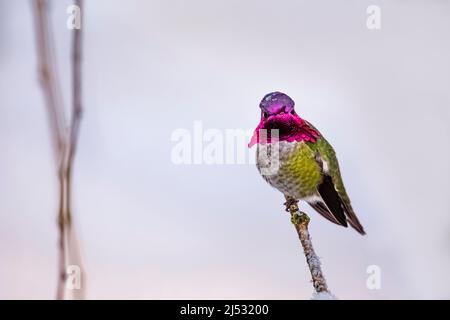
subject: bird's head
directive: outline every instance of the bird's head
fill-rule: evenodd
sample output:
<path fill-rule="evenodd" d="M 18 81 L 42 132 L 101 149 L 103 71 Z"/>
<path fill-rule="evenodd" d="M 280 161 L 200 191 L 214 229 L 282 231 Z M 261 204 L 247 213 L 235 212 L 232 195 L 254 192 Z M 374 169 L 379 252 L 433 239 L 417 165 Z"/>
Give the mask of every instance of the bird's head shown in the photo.
<path fill-rule="evenodd" d="M 261 120 L 260 124 L 261 128 L 269 130 L 274 129 L 279 129 L 281 134 L 290 132 L 296 125 L 300 119 L 294 109 L 295 102 L 286 94 L 279 92 L 273 92 L 264 96 L 260 103 L 261 115 Z"/>
<path fill-rule="evenodd" d="M 283 93 L 279 92 L 273 92 L 265 95 L 260 103 L 261 114 L 261 118 L 267 120 L 271 117 L 276 117 L 281 116 L 285 114 L 295 114 L 294 108 L 295 102 L 287 95 Z"/>

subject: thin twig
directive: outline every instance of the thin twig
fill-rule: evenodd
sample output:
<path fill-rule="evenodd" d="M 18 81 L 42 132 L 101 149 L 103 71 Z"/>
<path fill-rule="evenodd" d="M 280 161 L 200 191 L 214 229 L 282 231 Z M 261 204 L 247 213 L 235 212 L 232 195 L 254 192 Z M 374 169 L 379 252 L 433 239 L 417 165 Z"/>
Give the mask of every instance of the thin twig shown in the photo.
<path fill-rule="evenodd" d="M 61 94 L 56 81 L 56 68 L 52 51 L 53 46 L 52 44 L 53 40 L 49 29 L 48 8 L 47 0 L 34 0 L 34 10 L 36 37 L 36 42 L 38 61 L 39 80 L 42 87 L 46 103 L 47 111 L 55 153 L 55 158 L 58 164 L 62 160 L 60 157 L 62 152 L 63 146 L 65 140 L 66 126 L 63 108 L 58 107 L 61 105 Z"/>
<path fill-rule="evenodd" d="M 290 197 L 286 197 L 286 210 L 290 212 L 291 216 L 291 220 L 294 225 L 299 237 L 312 278 L 313 285 L 316 293 L 330 293 L 324 276 L 321 267 L 320 261 L 315 252 L 311 240 L 308 229 L 308 225 L 310 220 L 306 213 L 300 211 L 298 207 L 298 201 Z"/>
<path fill-rule="evenodd" d="M 59 189 L 58 222 L 58 269 L 57 288 L 56 299 L 63 299 L 64 293 L 64 286 L 66 278 L 67 252 L 66 248 L 65 225 L 65 210 L 66 204 L 65 189 L 65 183 L 62 171 L 67 139 L 65 117 L 56 80 L 56 68 L 52 53 L 53 41 L 49 25 L 48 10 L 48 2 L 45 0 L 35 0 L 34 3 L 35 18 L 36 42 L 38 57 L 38 67 L 41 85 L 46 102 L 47 112 L 49 119 L 50 130 L 53 140 L 55 160 L 58 167 Z"/>
<path fill-rule="evenodd" d="M 80 122 L 81 122 L 82 110 L 82 75 L 81 71 L 82 53 L 82 28 L 78 29 L 73 29 L 72 47 L 71 52 L 72 74 L 72 107 L 70 141 L 69 165 L 73 164 L 73 159 L 78 142 Z M 78 7 L 82 8 L 82 0 L 76 0 L 75 3 Z"/>
<path fill-rule="evenodd" d="M 71 206 L 71 180 L 73 168 L 74 157 L 78 143 L 80 123 L 81 123 L 82 111 L 82 103 L 81 98 L 82 88 L 81 84 L 82 78 L 81 70 L 82 48 L 82 33 L 81 29 L 72 29 L 73 35 L 72 41 L 71 56 L 72 80 L 72 107 L 69 142 L 69 147 L 67 151 L 66 175 L 68 182 L 68 192 L 67 207 L 70 211 Z M 74 3 L 81 8 L 82 0 L 78 0 Z"/>
<path fill-rule="evenodd" d="M 73 230 L 72 221 L 72 182 L 74 158 L 78 144 L 79 136 L 79 132 L 82 116 L 82 74 L 81 70 L 82 54 L 82 29 L 72 29 L 73 35 L 72 41 L 71 56 L 72 82 L 72 107 L 70 128 L 66 169 L 65 169 L 67 188 L 67 200 L 66 207 L 68 222 L 70 226 L 68 241 L 72 241 L 70 244 L 73 249 L 71 257 L 76 256 L 73 260 L 77 260 L 76 263 L 81 267 L 79 248 L 76 242 L 76 238 Z M 81 278 L 82 281 L 81 288 L 75 292 L 77 298 L 83 298 L 84 292 L 84 281 L 85 275 L 83 274 Z M 75 3 L 79 8 L 82 8 L 82 0 L 76 0 Z"/>
<path fill-rule="evenodd" d="M 72 205 L 71 201 L 72 191 L 72 176 L 74 157 L 78 139 L 82 111 L 81 98 L 81 59 L 82 45 L 80 29 L 74 29 L 72 45 L 72 109 L 70 125 L 67 129 L 62 98 L 57 79 L 57 72 L 53 54 L 53 38 L 49 24 L 48 9 L 48 2 L 44 0 L 34 0 L 34 9 L 36 37 L 40 79 L 46 103 L 52 137 L 58 169 L 59 189 L 58 232 L 58 273 L 56 299 L 64 299 L 67 279 L 67 267 L 71 256 L 75 255 L 79 256 L 79 249 L 77 243 L 71 239 L 75 238 L 72 223 Z M 81 8 L 81 0 L 77 0 L 76 4 Z M 77 265 L 81 268 L 79 260 Z"/>

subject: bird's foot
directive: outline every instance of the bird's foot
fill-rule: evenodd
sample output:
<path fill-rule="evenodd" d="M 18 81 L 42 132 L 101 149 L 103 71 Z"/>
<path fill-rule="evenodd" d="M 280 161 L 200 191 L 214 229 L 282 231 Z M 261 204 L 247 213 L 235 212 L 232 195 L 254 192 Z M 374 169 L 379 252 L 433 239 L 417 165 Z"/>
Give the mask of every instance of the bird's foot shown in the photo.
<path fill-rule="evenodd" d="M 288 212 L 291 212 L 291 210 L 296 209 L 298 210 L 298 200 L 297 200 L 294 198 L 290 197 L 286 197 L 286 202 L 284 204 L 286 208 L 284 209 Z"/>

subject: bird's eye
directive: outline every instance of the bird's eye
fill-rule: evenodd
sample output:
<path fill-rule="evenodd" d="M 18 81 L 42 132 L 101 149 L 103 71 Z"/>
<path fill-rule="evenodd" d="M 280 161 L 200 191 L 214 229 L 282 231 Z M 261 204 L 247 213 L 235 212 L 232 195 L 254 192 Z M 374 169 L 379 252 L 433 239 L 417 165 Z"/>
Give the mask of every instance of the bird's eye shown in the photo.
<path fill-rule="evenodd" d="M 263 116 L 264 118 L 268 118 L 268 113 L 264 112 L 263 111 Z"/>

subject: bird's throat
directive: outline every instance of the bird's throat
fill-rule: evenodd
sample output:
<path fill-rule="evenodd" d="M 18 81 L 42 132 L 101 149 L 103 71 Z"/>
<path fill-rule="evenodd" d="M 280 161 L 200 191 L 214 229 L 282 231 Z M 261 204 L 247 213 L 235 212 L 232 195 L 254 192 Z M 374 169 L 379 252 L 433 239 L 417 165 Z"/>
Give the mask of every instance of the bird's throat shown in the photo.
<path fill-rule="evenodd" d="M 267 119 L 261 119 L 261 121 L 255 130 L 252 138 L 248 146 L 251 147 L 255 144 L 262 144 L 283 141 L 293 142 L 298 141 L 315 142 L 319 137 L 321 135 L 296 114 L 282 114 L 271 116 Z"/>

